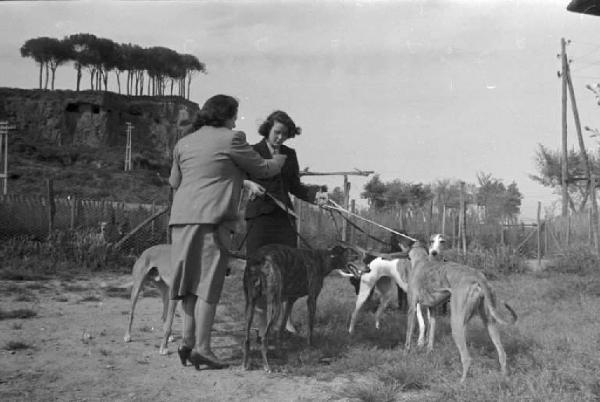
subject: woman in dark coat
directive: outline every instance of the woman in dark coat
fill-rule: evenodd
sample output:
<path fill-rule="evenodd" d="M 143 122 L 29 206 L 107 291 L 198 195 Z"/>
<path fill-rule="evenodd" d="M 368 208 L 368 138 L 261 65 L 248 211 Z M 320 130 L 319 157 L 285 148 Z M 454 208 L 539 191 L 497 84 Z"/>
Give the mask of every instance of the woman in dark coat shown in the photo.
<path fill-rule="evenodd" d="M 283 154 L 287 157 L 280 174 L 267 179 L 250 176 L 250 180 L 260 185 L 267 192 L 293 211 L 293 206 L 289 194 L 307 202 L 314 203 L 322 186 L 311 186 L 302 184 L 300 180 L 299 165 L 295 150 L 282 144 L 287 140 L 300 134 L 301 130 L 295 124 L 288 114 L 282 111 L 274 111 L 260 126 L 258 132 L 264 139 L 252 147 L 265 159 L 269 159 L 278 154 Z M 250 200 L 247 205 L 245 215 L 247 225 L 246 250 L 247 255 L 251 255 L 259 248 L 268 244 L 281 244 L 297 248 L 297 235 L 295 218 L 289 214 L 267 195 L 263 195 Z M 287 329 L 295 333 L 293 326 L 288 322 Z"/>

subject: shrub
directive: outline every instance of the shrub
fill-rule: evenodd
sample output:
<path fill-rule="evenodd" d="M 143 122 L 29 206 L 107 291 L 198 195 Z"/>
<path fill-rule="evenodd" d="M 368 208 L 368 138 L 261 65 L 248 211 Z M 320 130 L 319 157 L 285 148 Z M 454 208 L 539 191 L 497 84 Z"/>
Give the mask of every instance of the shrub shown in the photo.
<path fill-rule="evenodd" d="M 466 257 L 456 249 L 448 250 L 444 252 L 444 257 L 450 261 L 458 262 L 482 270 L 492 278 L 500 274 L 503 275 L 526 272 L 527 266 L 524 258 L 513 252 L 507 247 L 499 247 L 494 250 L 477 247 L 467 251 Z"/>
<path fill-rule="evenodd" d="M 598 268 L 600 265 L 600 257 L 594 253 L 593 249 L 588 246 L 577 245 L 568 249 L 554 261 L 552 265 L 549 269 L 555 272 L 583 275 L 598 273 Z"/>

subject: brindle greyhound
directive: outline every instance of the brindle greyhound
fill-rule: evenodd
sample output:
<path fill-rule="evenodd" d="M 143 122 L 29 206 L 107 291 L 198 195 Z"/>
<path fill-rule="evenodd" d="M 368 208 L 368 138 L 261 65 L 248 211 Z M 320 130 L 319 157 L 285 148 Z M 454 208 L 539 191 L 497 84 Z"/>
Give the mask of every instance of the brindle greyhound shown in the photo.
<path fill-rule="evenodd" d="M 419 242 L 415 242 L 408 253 L 412 263 L 412 269 L 409 277 L 408 290 L 409 311 L 407 317 L 407 327 L 405 345 L 406 350 L 410 349 L 411 338 L 414 327 L 415 314 L 419 309 L 419 305 L 430 309 L 450 299 L 450 307 L 452 336 L 459 351 L 463 368 L 461 382 L 465 380 L 471 363 L 471 359 L 467 347 L 465 335 L 465 326 L 474 314 L 478 313 L 487 328 L 489 335 L 497 350 L 501 371 L 504 376 L 507 372 L 506 363 L 506 355 L 501 342 L 499 333 L 496 323 L 513 324 L 517 319 L 517 315 L 507 303 L 503 304 L 511 314 L 512 318 L 509 323 L 497 312 L 495 295 L 484 275 L 476 269 L 456 263 L 430 260 L 427 251 Z M 435 324 L 435 316 L 431 315 L 429 322 L 429 335 L 427 351 L 431 351 L 433 347 Z"/>
<path fill-rule="evenodd" d="M 325 277 L 334 269 L 349 272 L 359 277 L 364 272 L 368 272 L 368 268 L 362 261 L 363 256 L 355 251 L 338 245 L 329 249 L 317 250 L 299 249 L 277 244 L 262 246 L 248 261 L 244 274 L 244 291 L 246 302 L 245 314 L 246 320 L 246 335 L 243 353 L 243 368 L 249 370 L 250 333 L 253 317 L 256 307 L 261 308 L 257 312 L 266 314 L 266 319 L 261 321 L 265 325 L 259 329 L 261 340 L 261 350 L 264 371 L 270 372 L 270 367 L 267 358 L 267 341 L 271 326 L 276 325 L 276 346 L 279 350 L 284 324 L 288 318 L 294 302 L 300 297 L 307 296 L 308 314 L 308 346 L 313 345 L 313 331 L 317 300 Z M 282 307 L 285 310 L 281 316 Z"/>

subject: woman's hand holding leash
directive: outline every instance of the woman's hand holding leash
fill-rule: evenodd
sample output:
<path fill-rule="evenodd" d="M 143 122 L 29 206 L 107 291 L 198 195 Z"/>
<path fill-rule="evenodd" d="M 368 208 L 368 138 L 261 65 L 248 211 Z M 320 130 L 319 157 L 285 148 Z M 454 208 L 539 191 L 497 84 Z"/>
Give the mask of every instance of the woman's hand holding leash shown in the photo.
<path fill-rule="evenodd" d="M 250 200 L 254 200 L 257 196 L 261 196 L 265 194 L 265 188 L 259 184 L 250 180 L 244 180 L 244 186 L 249 193 L 249 198 Z"/>

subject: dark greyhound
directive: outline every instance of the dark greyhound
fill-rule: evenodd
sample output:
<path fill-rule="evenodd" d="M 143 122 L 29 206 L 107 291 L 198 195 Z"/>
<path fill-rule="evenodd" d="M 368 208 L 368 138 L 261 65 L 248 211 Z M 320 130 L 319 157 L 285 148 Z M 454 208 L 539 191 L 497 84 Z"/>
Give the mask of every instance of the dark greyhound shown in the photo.
<path fill-rule="evenodd" d="M 368 268 L 362 261 L 362 254 L 353 249 L 337 245 L 329 249 L 313 250 L 295 248 L 277 244 L 262 246 L 248 261 L 243 278 L 246 306 L 245 312 L 246 322 L 246 335 L 243 354 L 243 368 L 249 369 L 250 332 L 254 313 L 256 306 L 262 310 L 259 314 L 265 314 L 266 318 L 259 329 L 261 340 L 261 349 L 264 371 L 270 371 L 267 356 L 267 339 L 272 326 L 276 324 L 276 347 L 280 347 L 282 333 L 294 303 L 300 297 L 307 296 L 308 314 L 308 346 L 313 345 L 313 330 L 318 296 L 322 288 L 324 278 L 335 268 L 359 277 L 362 272 L 368 272 Z"/>

